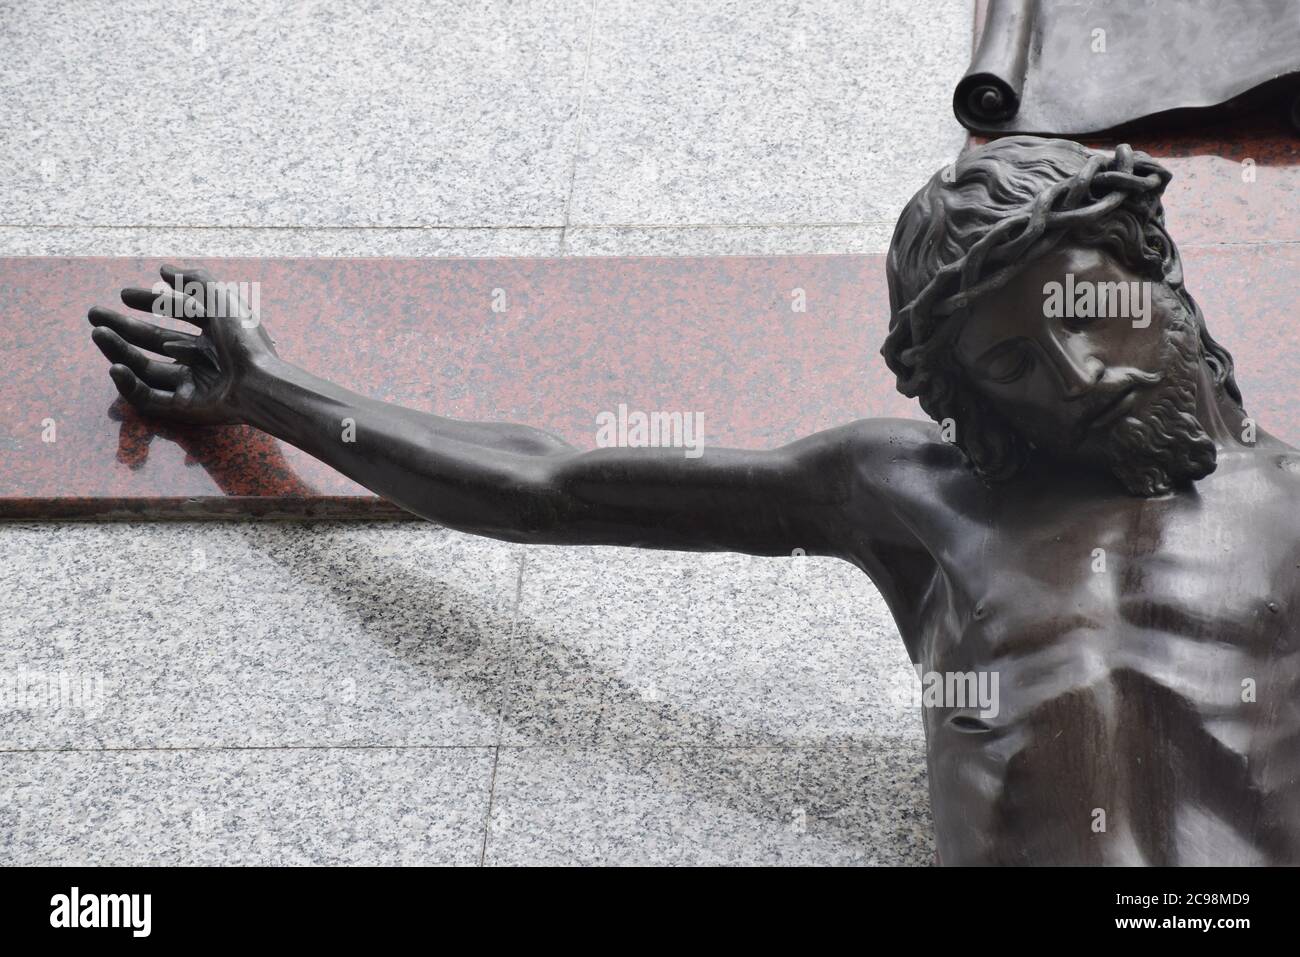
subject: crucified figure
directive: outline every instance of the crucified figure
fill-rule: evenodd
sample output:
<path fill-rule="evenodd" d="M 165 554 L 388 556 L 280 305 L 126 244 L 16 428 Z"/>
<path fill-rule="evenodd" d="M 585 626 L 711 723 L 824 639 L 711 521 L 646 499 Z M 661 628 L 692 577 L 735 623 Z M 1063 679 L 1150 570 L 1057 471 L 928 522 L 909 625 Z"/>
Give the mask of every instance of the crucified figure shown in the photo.
<path fill-rule="evenodd" d="M 199 423 L 246 423 L 304 450 L 406 510 L 455 529 L 514 542 L 837 556 L 866 571 L 887 601 L 913 662 L 929 675 L 997 675 L 998 707 L 945 699 L 923 709 L 933 813 L 942 863 L 1134 864 L 1300 863 L 1300 456 L 1246 416 L 1229 355 L 1209 334 L 1201 311 L 1184 287 L 1180 257 L 1164 226 L 1161 197 L 1170 174 L 1146 155 L 1122 146 L 1110 155 L 1066 141 L 1013 137 L 972 149 L 930 179 L 903 210 L 887 256 L 892 319 L 882 352 L 899 385 L 935 422 L 869 418 L 766 451 L 708 448 L 697 458 L 664 447 L 581 450 L 527 425 L 458 421 L 377 401 L 325 381 L 279 357 L 264 326 L 243 308 L 211 308 L 212 277 L 163 269 L 167 290 L 126 289 L 122 300 L 135 310 L 187 316 L 199 334 L 168 330 L 133 315 L 95 308 L 88 314 L 117 388 L 142 414 Z"/>

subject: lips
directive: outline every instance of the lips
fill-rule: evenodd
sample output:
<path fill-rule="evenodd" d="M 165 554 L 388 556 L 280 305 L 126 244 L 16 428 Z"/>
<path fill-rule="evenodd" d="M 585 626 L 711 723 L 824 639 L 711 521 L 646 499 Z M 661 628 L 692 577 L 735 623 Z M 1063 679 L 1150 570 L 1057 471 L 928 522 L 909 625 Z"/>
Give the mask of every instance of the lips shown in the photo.
<path fill-rule="evenodd" d="M 1094 430 L 1105 427 L 1118 419 L 1132 409 L 1138 399 L 1138 388 L 1130 387 L 1100 409 L 1096 415 L 1086 424 L 1086 430 Z"/>

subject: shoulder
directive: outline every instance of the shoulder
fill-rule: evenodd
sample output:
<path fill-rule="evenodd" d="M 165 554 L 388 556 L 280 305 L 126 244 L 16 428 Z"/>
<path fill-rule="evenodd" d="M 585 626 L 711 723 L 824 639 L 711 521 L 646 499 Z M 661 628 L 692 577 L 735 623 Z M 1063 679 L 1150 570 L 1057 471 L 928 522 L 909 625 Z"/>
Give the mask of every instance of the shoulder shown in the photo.
<path fill-rule="evenodd" d="M 939 428 L 935 423 L 917 420 L 888 418 L 873 418 L 859 420 L 824 434 L 834 446 L 850 454 L 856 462 L 882 467 L 892 465 L 900 468 L 919 467 L 945 470 L 965 466 L 965 457 L 957 447 L 941 438 Z"/>
<path fill-rule="evenodd" d="M 926 421 L 886 418 L 863 419 L 813 435 L 786 448 L 799 462 L 806 477 L 814 482 L 828 483 L 839 491 L 841 497 L 851 497 L 855 491 L 907 486 L 918 492 L 921 486 L 934 486 L 941 482 L 955 480 L 963 481 L 973 476 L 963 452 L 952 444 L 942 440 L 938 426 Z"/>

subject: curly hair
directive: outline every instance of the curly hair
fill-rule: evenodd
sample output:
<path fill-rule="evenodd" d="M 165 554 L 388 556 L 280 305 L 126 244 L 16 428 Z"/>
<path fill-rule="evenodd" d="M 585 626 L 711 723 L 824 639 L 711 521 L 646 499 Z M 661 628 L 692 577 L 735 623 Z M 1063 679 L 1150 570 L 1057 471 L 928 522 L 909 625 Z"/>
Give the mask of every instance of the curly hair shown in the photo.
<path fill-rule="evenodd" d="M 1240 404 L 1231 355 L 1209 336 L 1201 311 L 1184 288 L 1181 259 L 1165 228 L 1161 196 L 1172 174 L 1147 155 L 1120 144 L 1112 155 L 1068 141 L 1017 136 L 1000 139 L 966 152 L 954 164 L 936 173 L 905 207 L 895 229 L 886 261 L 892 317 L 882 353 L 903 394 L 917 399 L 931 419 L 962 421 L 956 441 L 978 473 L 991 482 L 1011 478 L 1023 467 L 1031 451 L 1026 440 L 970 384 L 952 356 L 951 345 L 974 300 L 1006 284 L 1032 262 L 1067 242 L 1101 249 L 1149 279 L 1166 283 L 1187 307 L 1197 326 L 1203 354 L 1216 383 Z"/>

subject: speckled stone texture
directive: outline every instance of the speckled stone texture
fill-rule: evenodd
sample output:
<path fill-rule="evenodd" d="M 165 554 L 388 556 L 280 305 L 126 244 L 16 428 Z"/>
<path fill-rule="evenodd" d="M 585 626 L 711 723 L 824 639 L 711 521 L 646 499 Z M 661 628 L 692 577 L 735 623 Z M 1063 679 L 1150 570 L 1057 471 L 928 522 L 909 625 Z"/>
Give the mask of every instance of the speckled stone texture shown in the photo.
<path fill-rule="evenodd" d="M 1123 138 L 1169 167 L 1174 176 L 1165 193 L 1168 227 L 1177 241 L 1184 245 L 1199 244 L 1296 243 L 1300 238 L 1300 138 L 1279 116 L 1255 116 L 1189 133 L 1136 134 Z M 1114 141 L 1088 143 L 1096 147 L 1113 148 Z"/>
<path fill-rule="evenodd" d="M 590 32 L 590 4 L 555 0 L 480 2 L 379 0 L 357 5 L 307 0 L 270 4 L 248 0 L 188 6 L 158 0 L 81 4 L 45 0 L 6 13 L 0 43 L 5 108 L 0 114 L 0 222 L 17 225 L 169 226 L 557 226 L 563 224 Z"/>
<path fill-rule="evenodd" d="M 712 3 L 656 4 L 630 0 L 609 0 L 598 4 L 570 215 L 571 225 L 684 224 L 885 224 L 889 229 L 919 180 L 950 160 L 964 142 L 964 132 L 951 118 L 950 91 L 962 74 L 970 47 L 970 0 L 868 0 L 852 3 L 753 3 L 746 0 L 716 0 Z"/>
<path fill-rule="evenodd" d="M 0 749 L 495 745 L 502 689 L 508 675 L 521 550 L 421 523 L 309 527 L 294 535 L 272 525 L 176 523 L 158 527 L 91 524 L 67 526 L 27 525 L 0 527 L 0 693 Z M 58 693 L 63 675 L 71 687 L 91 694 Z"/>
<path fill-rule="evenodd" d="M 818 748 L 503 748 L 499 759 L 485 864 L 613 865 L 890 865 L 927 863 L 933 857 L 932 824 L 924 795 L 924 748 L 912 740 L 901 745 Z M 873 794 L 871 803 L 860 800 L 863 793 Z"/>
<path fill-rule="evenodd" d="M 835 559 L 776 559 L 724 554 L 643 553 L 630 549 L 577 549 L 536 547 L 527 549 L 511 673 L 503 705 L 505 743 L 580 746 L 604 745 L 857 746 L 883 736 L 907 738 L 915 733 L 917 716 L 904 692 L 916 682 L 888 613 L 874 600 L 875 590 L 860 570 Z"/>
<path fill-rule="evenodd" d="M 424 524 L 10 524 L 0 526 L 0 841 L 16 863 L 475 863 L 629 863 L 930 863 L 933 857 L 921 729 L 909 696 L 916 680 L 879 597 L 860 572 L 840 562 L 501 545 Z"/>
<path fill-rule="evenodd" d="M 322 865 L 473 865 L 480 861 L 494 755 L 491 749 L 469 748 L 282 749 L 20 752 L 0 753 L 0 845 L 5 865 L 105 866 Z"/>

